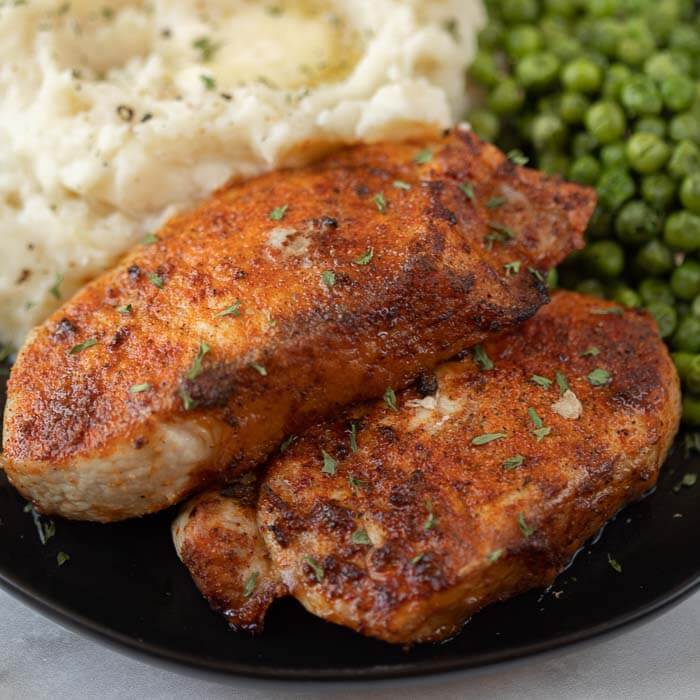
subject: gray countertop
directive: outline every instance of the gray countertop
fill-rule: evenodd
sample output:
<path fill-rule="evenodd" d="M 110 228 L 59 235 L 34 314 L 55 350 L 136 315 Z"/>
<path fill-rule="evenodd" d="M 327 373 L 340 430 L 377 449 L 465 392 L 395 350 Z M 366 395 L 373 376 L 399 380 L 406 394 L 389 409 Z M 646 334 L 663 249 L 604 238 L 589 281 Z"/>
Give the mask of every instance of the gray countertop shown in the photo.
<path fill-rule="evenodd" d="M 502 700 L 531 698 L 545 700 L 565 697 L 569 700 L 621 698 L 683 700 L 700 698 L 700 594 L 695 595 L 661 617 L 616 637 L 549 657 L 536 658 L 514 666 L 496 668 L 477 675 L 433 680 L 426 684 L 393 688 L 333 690 L 319 686 L 306 688 L 259 685 L 252 687 L 239 684 L 232 678 L 228 686 L 198 680 L 161 670 L 123 656 L 50 622 L 0 591 L 0 700 L 80 700 L 84 698 L 157 700 L 202 699 L 233 699 L 274 700 L 285 698 L 363 698 L 367 700 L 387 700 L 402 696 L 424 700 L 491 698 Z"/>

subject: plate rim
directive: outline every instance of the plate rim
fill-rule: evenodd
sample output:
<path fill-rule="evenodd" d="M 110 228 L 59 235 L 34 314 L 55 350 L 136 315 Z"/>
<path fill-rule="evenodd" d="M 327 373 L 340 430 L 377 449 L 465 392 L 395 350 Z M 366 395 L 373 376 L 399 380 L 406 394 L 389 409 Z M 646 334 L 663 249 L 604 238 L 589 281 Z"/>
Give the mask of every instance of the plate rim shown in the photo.
<path fill-rule="evenodd" d="M 233 681 L 268 685 L 278 683 L 329 686 L 335 683 L 358 685 L 426 681 L 440 677 L 476 674 L 498 666 L 512 665 L 529 659 L 559 652 L 616 635 L 651 620 L 676 606 L 700 589 L 700 569 L 685 581 L 657 596 L 646 604 L 593 626 L 538 642 L 514 647 L 508 650 L 472 655 L 468 661 L 432 660 L 387 666 L 377 665 L 365 668 L 337 668 L 322 670 L 296 672 L 292 669 L 261 669 L 252 665 L 204 660 L 195 656 L 171 651 L 161 645 L 152 644 L 136 637 L 117 632 L 39 594 L 0 570 L 0 587 L 28 607 L 67 629 L 136 660 L 177 673 L 229 684 Z"/>

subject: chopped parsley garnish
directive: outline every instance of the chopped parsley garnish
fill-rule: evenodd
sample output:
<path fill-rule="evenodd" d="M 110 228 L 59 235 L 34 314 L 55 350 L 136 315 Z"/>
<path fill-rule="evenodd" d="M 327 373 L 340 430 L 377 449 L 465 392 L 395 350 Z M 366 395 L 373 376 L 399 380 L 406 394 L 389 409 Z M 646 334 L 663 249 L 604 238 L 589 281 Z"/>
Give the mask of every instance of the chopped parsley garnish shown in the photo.
<path fill-rule="evenodd" d="M 83 342 L 72 347 L 69 354 L 73 355 L 78 354 L 96 345 L 98 341 L 96 338 L 89 338 Z"/>
<path fill-rule="evenodd" d="M 679 493 L 683 487 L 691 488 L 696 485 L 698 478 L 696 473 L 686 473 L 683 477 L 681 481 L 673 487 L 673 493 Z"/>
<path fill-rule="evenodd" d="M 142 240 L 143 245 L 150 245 L 154 244 L 158 242 L 158 238 L 156 234 L 152 233 L 147 233 Z"/>
<path fill-rule="evenodd" d="M 216 88 L 216 80 L 211 76 L 202 73 L 199 77 L 206 90 L 210 91 L 214 91 Z"/>
<path fill-rule="evenodd" d="M 348 475 L 348 481 L 350 485 L 353 489 L 361 489 L 365 488 L 366 484 L 360 479 L 353 475 Z"/>
<path fill-rule="evenodd" d="M 487 201 L 486 206 L 489 209 L 497 209 L 503 206 L 507 201 L 505 197 L 493 197 Z"/>
<path fill-rule="evenodd" d="M 130 314 L 132 311 L 132 304 L 128 304 L 126 305 L 118 306 L 116 310 L 117 310 L 118 313 L 125 315 Z"/>
<path fill-rule="evenodd" d="M 551 386 L 553 382 L 549 379 L 543 376 L 537 375 L 532 375 L 530 380 L 537 385 L 546 389 L 547 389 Z"/>
<path fill-rule="evenodd" d="M 49 288 L 51 295 L 60 300 L 62 296 L 60 289 L 60 286 L 64 279 L 64 276 L 58 273 L 55 277 L 53 285 Z"/>
<path fill-rule="evenodd" d="M 504 269 L 506 270 L 507 274 L 513 276 L 517 275 L 520 271 L 521 267 L 521 261 L 512 261 L 504 265 Z"/>
<path fill-rule="evenodd" d="M 185 411 L 190 411 L 195 407 L 196 403 L 189 394 L 187 390 L 182 386 L 179 391 L 179 395 L 183 405 Z"/>
<path fill-rule="evenodd" d="M 528 410 L 528 414 L 534 424 L 535 428 L 543 428 L 543 422 L 537 412 L 534 408 L 530 407 Z"/>
<path fill-rule="evenodd" d="M 472 203 L 475 202 L 475 194 L 473 186 L 470 182 L 465 181 L 459 184 L 458 187 L 460 190 Z"/>
<path fill-rule="evenodd" d="M 200 341 L 199 349 L 191 367 L 187 374 L 187 378 L 190 380 L 194 380 L 201 375 L 203 370 L 202 365 L 203 358 L 210 352 L 210 346 L 206 343 Z"/>
<path fill-rule="evenodd" d="M 562 396 L 566 391 L 570 389 L 568 381 L 565 375 L 560 372 L 556 372 L 556 381 Z"/>
<path fill-rule="evenodd" d="M 492 563 L 497 561 L 501 557 L 503 553 L 503 549 L 498 549 L 491 551 L 487 556 L 487 560 Z"/>
<path fill-rule="evenodd" d="M 246 580 L 244 585 L 243 594 L 244 598 L 249 598 L 252 594 L 256 588 L 259 576 L 259 571 L 255 571 L 250 574 Z"/>
<path fill-rule="evenodd" d="M 274 221 L 279 221 L 283 219 L 288 209 L 289 205 L 285 204 L 286 205 L 279 206 L 272 209 L 269 215 L 269 218 Z"/>
<path fill-rule="evenodd" d="M 57 555 L 57 563 L 59 567 L 64 565 L 64 564 L 70 560 L 70 556 L 66 553 L 62 551 L 59 551 Z"/>
<path fill-rule="evenodd" d="M 200 52 L 200 60 L 203 62 L 209 62 L 213 57 L 220 47 L 219 45 L 214 43 L 209 37 L 203 36 L 192 42 L 192 47 Z"/>
<path fill-rule="evenodd" d="M 587 349 L 580 354 L 581 357 L 587 357 L 585 356 L 595 357 L 599 355 L 600 354 L 600 350 L 599 348 L 595 346 L 591 346 L 591 347 Z"/>
<path fill-rule="evenodd" d="M 349 433 L 350 437 L 349 439 L 351 451 L 355 454 L 358 450 L 357 437 L 357 427 L 355 423 L 351 423 L 351 425 Z"/>
<path fill-rule="evenodd" d="M 323 464 L 322 473 L 327 474 L 332 476 L 336 474 L 337 468 L 337 460 L 332 457 L 329 453 L 322 449 Z"/>
<path fill-rule="evenodd" d="M 268 375 L 268 372 L 265 366 L 256 362 L 252 362 L 251 361 L 250 366 L 262 376 L 264 377 Z"/>
<path fill-rule="evenodd" d="M 24 508 L 24 512 L 31 514 L 40 541 L 42 545 L 45 545 L 56 533 L 55 523 L 51 520 L 44 522 L 41 515 L 39 514 L 31 503 L 28 503 Z"/>
<path fill-rule="evenodd" d="M 434 514 L 432 501 L 428 498 L 426 501 L 426 507 L 428 514 L 423 526 L 423 531 L 427 532 L 435 528 L 437 524 L 437 520 Z"/>
<path fill-rule="evenodd" d="M 374 196 L 373 200 L 377 208 L 380 213 L 385 213 L 387 208 L 387 203 L 386 199 L 382 193 L 379 193 Z"/>
<path fill-rule="evenodd" d="M 483 434 L 475 437 L 471 440 L 472 445 L 479 446 L 487 444 L 507 437 L 507 433 L 502 433 L 491 433 Z"/>
<path fill-rule="evenodd" d="M 532 421 L 535 427 L 532 431 L 532 434 L 536 437 L 539 442 L 551 433 L 551 428 L 544 425 L 542 420 L 534 408 L 530 407 L 528 410 L 528 414 Z"/>
<path fill-rule="evenodd" d="M 522 153 L 519 149 L 513 149 L 507 153 L 507 156 L 510 161 L 517 165 L 524 166 L 529 162 L 529 158 Z"/>
<path fill-rule="evenodd" d="M 371 541 L 365 529 L 359 529 L 353 533 L 351 537 L 351 541 L 353 544 L 364 545 L 371 545 Z"/>
<path fill-rule="evenodd" d="M 425 553 L 419 553 L 419 554 L 413 557 L 410 561 L 411 565 L 415 566 L 423 560 L 425 556 Z"/>
<path fill-rule="evenodd" d="M 163 289 L 164 285 L 164 281 L 163 277 L 154 273 L 150 273 L 148 277 L 149 281 L 156 287 L 159 289 Z"/>
<path fill-rule="evenodd" d="M 548 436 L 551 432 L 551 428 L 543 426 L 543 427 L 535 429 L 531 432 L 537 437 L 538 442 Z"/>
<path fill-rule="evenodd" d="M 606 385 L 611 382 L 611 375 L 605 370 L 601 368 L 597 368 L 588 374 L 587 378 L 590 384 L 595 387 L 601 387 Z"/>
<path fill-rule="evenodd" d="M 529 265 L 528 270 L 538 281 L 544 283 L 545 280 L 544 277 L 540 271 L 535 268 Z"/>
<path fill-rule="evenodd" d="M 508 227 L 499 223 L 490 222 L 488 226 L 492 233 L 486 235 L 485 239 L 486 241 L 486 246 L 488 250 L 492 249 L 494 242 L 506 243 L 516 238 L 516 235 L 514 231 Z"/>
<path fill-rule="evenodd" d="M 400 180 L 395 180 L 393 183 L 393 187 L 396 189 L 407 191 L 411 189 L 411 185 L 408 183 L 404 181 Z"/>
<path fill-rule="evenodd" d="M 622 567 L 620 563 L 609 554 L 608 553 L 607 558 L 608 562 L 612 569 L 618 573 L 618 574 L 622 573 Z"/>
<path fill-rule="evenodd" d="M 620 316 L 624 315 L 623 309 L 619 307 L 613 307 L 611 308 L 598 308 L 591 311 L 592 314 L 601 316 L 608 315 L 616 315 Z"/>
<path fill-rule="evenodd" d="M 529 538 L 536 531 L 532 527 L 528 525 L 526 521 L 523 513 L 522 512 L 518 514 L 518 525 L 522 533 L 525 538 Z"/>
<path fill-rule="evenodd" d="M 240 300 L 236 300 L 232 305 L 221 311 L 214 316 L 214 318 L 220 318 L 228 316 L 239 317 L 241 316 L 240 308 L 241 304 Z"/>
<path fill-rule="evenodd" d="M 336 277 L 334 272 L 330 270 L 327 270 L 322 273 L 321 278 L 323 283 L 326 287 L 331 288 L 336 284 Z"/>
<path fill-rule="evenodd" d="M 374 256 L 374 252 L 373 248 L 369 248 L 369 250 L 362 255 L 355 259 L 353 262 L 358 265 L 364 266 L 369 264 L 372 260 Z"/>
<path fill-rule="evenodd" d="M 385 402 L 390 409 L 394 411 L 398 411 L 396 399 L 396 395 L 394 391 L 390 386 L 385 391 L 383 398 Z"/>
<path fill-rule="evenodd" d="M 521 466 L 524 462 L 524 457 L 521 455 L 516 455 L 504 460 L 503 465 L 504 469 L 508 470 L 512 470 L 517 468 Z"/>
<path fill-rule="evenodd" d="M 291 435 L 285 439 L 282 443 L 280 447 L 280 453 L 286 452 L 294 441 L 296 441 L 297 437 L 296 435 Z"/>
<path fill-rule="evenodd" d="M 312 570 L 317 581 L 317 582 L 321 583 L 324 578 L 324 570 L 317 562 L 312 556 L 306 555 L 303 560 Z"/>
<path fill-rule="evenodd" d="M 474 349 L 474 359 L 477 364 L 482 370 L 487 371 L 493 370 L 495 365 L 481 345 L 477 345 Z"/>
<path fill-rule="evenodd" d="M 414 158 L 414 162 L 418 164 L 425 164 L 431 161 L 433 157 L 433 152 L 429 149 L 423 149 L 417 153 Z"/>
<path fill-rule="evenodd" d="M 152 386 L 148 383 L 144 383 L 131 386 L 128 393 L 135 394 L 142 393 L 148 391 Z"/>

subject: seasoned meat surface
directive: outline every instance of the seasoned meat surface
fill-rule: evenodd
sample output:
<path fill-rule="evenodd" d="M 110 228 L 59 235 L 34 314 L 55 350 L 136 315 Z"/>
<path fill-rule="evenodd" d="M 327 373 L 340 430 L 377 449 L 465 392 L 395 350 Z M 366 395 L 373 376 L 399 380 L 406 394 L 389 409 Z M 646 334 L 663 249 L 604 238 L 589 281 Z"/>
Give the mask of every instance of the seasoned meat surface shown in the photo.
<path fill-rule="evenodd" d="M 676 371 L 649 315 L 572 293 L 562 292 L 520 329 L 490 341 L 462 361 L 445 364 L 406 391 L 312 428 L 272 462 L 260 485 L 257 522 L 280 581 L 309 611 L 328 620 L 393 643 L 436 641 L 453 635 L 469 617 L 486 605 L 534 587 L 548 586 L 581 546 L 624 506 L 650 489 L 678 428 L 681 396 Z M 204 569 L 216 563 L 205 555 L 197 560 Z M 202 529 L 217 527 L 211 519 Z"/>
<path fill-rule="evenodd" d="M 481 142 L 464 127 L 433 141 L 357 146 L 306 169 L 275 173 L 226 187 L 194 211 L 178 216 L 113 270 L 87 286 L 34 333 L 20 354 L 9 382 L 4 429 L 4 467 L 15 486 L 43 512 L 72 518 L 110 521 L 155 511 L 175 502 L 202 485 L 248 470 L 264 460 L 287 434 L 297 432 L 351 402 L 381 396 L 388 386 L 398 389 L 457 352 L 529 318 L 548 298 L 541 274 L 582 244 L 582 234 L 595 202 L 591 191 L 514 165 L 494 147 Z"/>

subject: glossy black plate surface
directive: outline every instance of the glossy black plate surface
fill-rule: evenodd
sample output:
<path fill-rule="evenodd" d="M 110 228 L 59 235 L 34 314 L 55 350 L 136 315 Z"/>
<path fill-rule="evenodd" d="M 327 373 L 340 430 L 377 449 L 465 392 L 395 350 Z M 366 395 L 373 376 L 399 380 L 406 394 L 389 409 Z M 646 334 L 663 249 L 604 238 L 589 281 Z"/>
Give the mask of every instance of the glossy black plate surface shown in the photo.
<path fill-rule="evenodd" d="M 169 532 L 173 511 L 138 521 L 106 526 L 56 520 L 56 533 L 42 546 L 32 514 L 24 510 L 25 503 L 0 475 L 0 583 L 40 611 L 131 652 L 191 671 L 228 673 L 240 677 L 307 680 L 361 680 L 395 678 L 470 669 L 555 648 L 614 630 L 679 600 L 700 582 L 700 486 L 677 488 L 685 473 L 700 473 L 700 456 L 686 456 L 680 440 L 653 495 L 623 511 L 605 530 L 597 543 L 584 549 L 548 593 L 534 592 L 481 612 L 450 642 L 406 650 L 365 638 L 310 616 L 296 602 L 284 601 L 272 608 L 264 634 L 256 638 L 233 632 L 209 610 L 174 553 Z M 62 567 L 56 562 L 59 551 L 71 557 Z M 609 563 L 609 555 L 622 566 L 618 574 Z"/>

